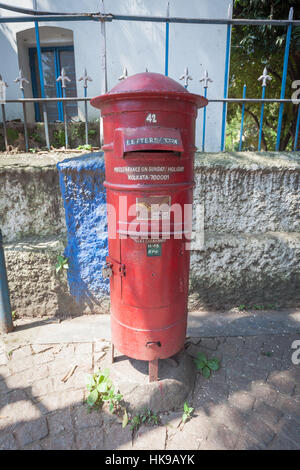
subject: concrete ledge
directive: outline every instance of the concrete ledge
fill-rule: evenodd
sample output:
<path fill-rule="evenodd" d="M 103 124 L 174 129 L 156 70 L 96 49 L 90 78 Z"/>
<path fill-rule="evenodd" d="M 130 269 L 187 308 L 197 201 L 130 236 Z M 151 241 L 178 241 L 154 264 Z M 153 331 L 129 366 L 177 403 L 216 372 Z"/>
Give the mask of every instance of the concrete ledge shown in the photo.
<path fill-rule="evenodd" d="M 249 306 L 257 304 L 269 308 L 289 307 L 300 305 L 300 233 L 270 232 L 257 234 L 233 234 L 205 233 L 205 242 L 202 250 L 191 252 L 191 290 L 190 305 L 194 308 L 214 308 L 219 309 L 236 307 L 242 304 Z"/>

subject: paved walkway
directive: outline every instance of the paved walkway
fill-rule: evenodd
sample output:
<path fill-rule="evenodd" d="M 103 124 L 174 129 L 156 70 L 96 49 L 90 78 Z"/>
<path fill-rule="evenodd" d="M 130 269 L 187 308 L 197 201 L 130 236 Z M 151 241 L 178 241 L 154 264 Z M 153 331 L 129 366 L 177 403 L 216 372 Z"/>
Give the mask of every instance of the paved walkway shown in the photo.
<path fill-rule="evenodd" d="M 184 426 L 180 425 L 182 409 L 161 414 L 159 426 L 142 426 L 134 435 L 128 426 L 122 429 L 119 419 L 105 410 L 88 414 L 85 403 L 85 374 L 98 370 L 109 351 L 108 330 L 103 329 L 99 335 L 95 331 L 95 322 L 107 320 L 97 317 L 82 317 L 69 322 L 51 323 L 33 320 L 19 321 L 16 332 L 2 337 L 0 343 L 0 449 L 181 449 L 300 449 L 300 365 L 293 364 L 292 355 L 295 350 L 291 347 L 294 340 L 300 339 L 300 332 L 296 318 L 282 317 L 270 334 L 260 330 L 241 336 L 226 336 L 222 330 L 220 336 L 192 337 L 187 340 L 187 352 L 194 357 L 200 350 L 210 357 L 218 357 L 221 361 L 221 369 L 205 380 L 199 373 L 187 402 L 195 408 L 193 416 Z M 75 371 L 68 380 L 62 380 L 74 365 Z M 294 332 L 290 331 L 286 324 L 294 320 Z M 60 342 L 54 342 L 55 333 Z M 73 340 L 70 335 L 73 327 Z M 82 338 L 79 332 L 81 324 Z"/>

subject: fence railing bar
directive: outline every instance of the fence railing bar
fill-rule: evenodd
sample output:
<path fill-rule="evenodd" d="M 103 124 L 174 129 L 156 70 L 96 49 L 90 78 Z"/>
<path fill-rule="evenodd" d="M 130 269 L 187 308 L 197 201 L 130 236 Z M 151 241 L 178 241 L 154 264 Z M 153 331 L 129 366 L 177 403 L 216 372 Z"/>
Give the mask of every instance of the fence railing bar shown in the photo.
<path fill-rule="evenodd" d="M 280 98 L 284 99 L 285 95 L 285 92 L 287 73 L 289 54 L 290 45 L 291 37 L 292 26 L 293 25 L 289 24 L 287 29 L 286 42 L 285 47 L 284 60 L 282 76 L 281 91 Z M 275 146 L 276 151 L 278 151 L 280 146 L 281 132 L 283 112 L 283 108 L 284 106 L 282 102 L 280 105 L 278 120 L 277 132 L 276 147 Z M 289 19 L 291 20 L 293 17 L 293 9 L 291 6 L 289 13 Z"/>
<path fill-rule="evenodd" d="M 42 15 L 22 16 L 0 17 L 0 23 L 9 23 L 30 22 L 39 21 L 37 22 L 66 21 L 95 21 L 110 22 L 114 20 L 118 21 L 134 21 L 170 23 L 204 24 L 227 25 L 239 25 L 243 26 L 248 25 L 259 26 L 266 25 L 277 26 L 300 25 L 300 20 L 284 20 L 262 19 L 230 19 L 226 18 L 222 19 L 217 18 L 213 19 L 205 18 L 188 18 L 172 17 L 162 16 L 158 17 L 154 16 L 149 16 L 127 15 L 91 13 L 84 15 L 80 14 L 76 15 Z"/>
<path fill-rule="evenodd" d="M 293 99 L 283 98 L 285 99 L 277 98 L 263 98 L 265 99 L 257 98 L 221 98 L 217 99 L 213 98 L 209 98 L 209 102 L 213 102 L 220 103 L 224 102 L 231 103 L 229 102 L 236 103 L 263 103 L 261 102 L 268 103 L 292 103 L 296 105 L 300 103 L 300 99 Z M 9 99 L 5 100 L 5 103 L 40 102 L 51 102 L 76 101 L 80 102 L 81 101 L 90 101 L 93 97 L 65 97 L 67 98 L 59 97 L 52 97 L 50 98 L 27 98 Z"/>
<path fill-rule="evenodd" d="M 241 116 L 241 125 L 240 134 L 239 147 L 239 151 L 243 150 L 242 149 L 242 144 L 243 132 L 244 116 L 245 106 L 245 102 L 243 102 Z M 243 99 L 247 98 L 246 97 L 246 84 L 244 84 L 243 91 Z"/>
<path fill-rule="evenodd" d="M 169 23 L 170 22 L 166 21 L 165 38 L 165 75 L 168 76 L 168 72 L 169 56 Z M 169 16 L 169 3 L 168 1 L 167 8 L 167 19 Z"/>
<path fill-rule="evenodd" d="M 294 146 L 293 150 L 295 151 L 297 150 L 298 138 L 299 133 L 300 117 L 300 105 L 298 105 L 298 111 L 296 125 L 295 135 Z"/>
<path fill-rule="evenodd" d="M 45 97 L 44 80 L 43 68 L 42 61 L 42 57 L 40 41 L 39 28 L 38 21 L 35 21 L 35 29 L 36 43 L 37 51 L 38 65 L 40 80 L 41 95 L 43 99 Z M 46 103 L 42 103 L 44 126 L 46 145 L 49 150 L 50 148 L 50 144 L 49 131 L 48 122 L 47 107 Z M 33 5 L 34 9 L 37 10 L 37 4 L 36 0 L 34 0 Z"/>
<path fill-rule="evenodd" d="M 229 79 L 230 55 L 231 32 L 231 25 L 228 23 L 227 28 L 226 44 L 225 61 L 224 86 L 224 99 L 226 99 L 228 95 L 228 83 Z M 227 104 L 224 100 L 223 105 L 222 117 L 221 138 L 221 151 L 225 151 L 225 140 L 226 120 L 227 108 Z M 228 13 L 228 18 L 232 17 L 231 12 L 231 4 L 229 4 Z"/>
<path fill-rule="evenodd" d="M 7 136 L 6 119 L 5 106 L 2 102 L 1 105 L 2 117 L 3 131 L 4 137 L 5 149 L 8 150 L 8 141 Z"/>

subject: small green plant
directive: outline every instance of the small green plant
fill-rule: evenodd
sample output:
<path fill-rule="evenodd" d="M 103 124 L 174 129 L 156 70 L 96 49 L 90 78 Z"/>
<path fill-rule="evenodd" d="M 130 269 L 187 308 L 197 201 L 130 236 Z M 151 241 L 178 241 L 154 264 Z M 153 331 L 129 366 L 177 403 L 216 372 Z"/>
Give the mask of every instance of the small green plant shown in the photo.
<path fill-rule="evenodd" d="M 80 145 L 76 148 L 79 150 L 91 150 L 92 148 L 93 147 L 89 144 L 83 144 L 85 145 Z"/>
<path fill-rule="evenodd" d="M 38 151 L 38 149 L 34 148 L 30 148 L 29 151 L 31 153 L 37 153 Z"/>
<path fill-rule="evenodd" d="M 159 423 L 159 418 L 156 413 L 154 413 L 150 410 L 149 409 L 145 409 L 142 414 L 138 414 L 132 417 L 130 421 L 130 426 L 131 430 L 136 431 L 142 424 L 149 425 L 158 425 Z"/>
<path fill-rule="evenodd" d="M 37 142 L 40 143 L 42 142 L 42 140 L 39 134 L 35 132 L 34 132 L 29 136 Z"/>
<path fill-rule="evenodd" d="M 246 305 L 243 304 L 237 307 L 239 311 L 247 310 L 247 309 Z"/>
<path fill-rule="evenodd" d="M 12 311 L 11 313 L 13 321 L 14 320 L 16 319 L 16 311 Z"/>
<path fill-rule="evenodd" d="M 184 411 L 182 417 L 182 423 L 184 423 L 191 418 L 191 416 L 194 410 L 194 408 L 190 407 L 186 401 L 184 404 Z"/>
<path fill-rule="evenodd" d="M 13 144 L 18 138 L 19 136 L 19 132 L 14 128 L 8 128 L 7 131 L 7 137 L 9 142 Z"/>
<path fill-rule="evenodd" d="M 58 129 L 53 132 L 54 141 L 54 147 L 61 147 L 65 145 L 65 131 L 62 129 Z"/>
<path fill-rule="evenodd" d="M 220 362 L 218 359 L 214 358 L 208 359 L 203 352 L 199 352 L 197 355 L 196 359 L 194 361 L 198 370 L 202 373 L 203 377 L 208 378 L 210 377 L 212 371 L 217 371 L 220 367 Z"/>
<path fill-rule="evenodd" d="M 68 258 L 67 258 L 62 255 L 58 255 L 57 260 L 56 269 L 56 273 L 60 272 L 63 269 L 69 269 Z"/>
<path fill-rule="evenodd" d="M 89 392 L 87 399 L 87 404 L 89 409 L 102 407 L 104 402 L 108 402 L 110 412 L 113 412 L 119 408 L 120 401 L 124 398 L 119 392 L 116 392 L 115 388 L 109 376 L 109 369 L 106 368 L 102 371 L 100 370 L 92 375 L 88 376 L 88 380 L 86 385 Z"/>
<path fill-rule="evenodd" d="M 8 351 L 7 355 L 9 360 L 10 359 L 12 358 L 13 350 L 9 350 L 11 351 Z"/>
<path fill-rule="evenodd" d="M 91 138 L 92 137 L 96 134 L 96 130 L 92 129 L 88 130 L 88 134 Z"/>
<path fill-rule="evenodd" d="M 261 355 L 268 357 L 270 357 L 274 354 L 270 351 L 263 352 L 265 351 L 261 352 Z"/>

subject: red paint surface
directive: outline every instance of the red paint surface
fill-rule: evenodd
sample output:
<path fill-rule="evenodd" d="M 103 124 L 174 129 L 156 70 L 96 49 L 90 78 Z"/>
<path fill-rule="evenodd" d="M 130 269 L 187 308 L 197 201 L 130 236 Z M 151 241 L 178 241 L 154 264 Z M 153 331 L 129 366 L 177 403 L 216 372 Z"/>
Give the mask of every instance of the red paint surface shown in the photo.
<path fill-rule="evenodd" d="M 137 215 L 123 216 L 120 209 L 120 196 L 127 196 L 127 206 L 136 205 L 137 199 L 158 196 L 170 196 L 171 205 L 178 203 L 181 207 L 192 202 L 195 141 L 195 121 L 198 109 L 208 104 L 205 98 L 192 94 L 172 79 L 156 73 L 142 73 L 128 78 L 117 85 L 109 93 L 91 100 L 91 104 L 100 109 L 103 119 L 107 198 L 107 202 L 115 207 L 117 216 L 117 239 L 109 239 L 109 261 L 112 265 L 113 274 L 110 279 L 112 340 L 117 350 L 130 357 L 148 361 L 172 356 L 183 347 L 186 334 L 190 252 L 185 249 L 186 239 L 175 239 L 174 234 L 183 232 L 183 223 L 172 219 L 168 231 L 171 237 L 162 243 L 160 256 L 147 256 L 147 241 L 142 233 L 138 242 L 125 235 L 130 232 L 130 224 Z M 151 224 L 147 221 L 141 223 L 141 233 Z M 163 227 L 161 220 L 155 228 L 161 234 Z M 161 346 L 146 344 L 159 342 Z"/>

